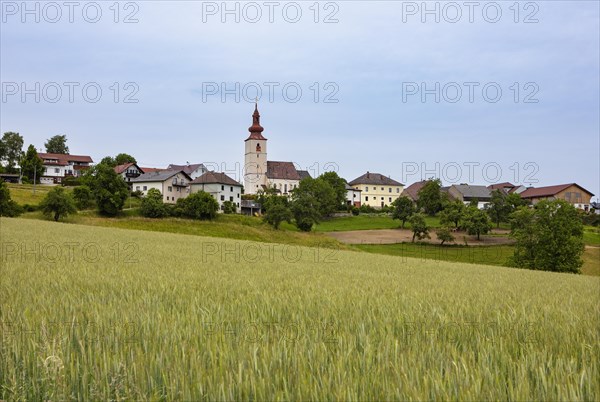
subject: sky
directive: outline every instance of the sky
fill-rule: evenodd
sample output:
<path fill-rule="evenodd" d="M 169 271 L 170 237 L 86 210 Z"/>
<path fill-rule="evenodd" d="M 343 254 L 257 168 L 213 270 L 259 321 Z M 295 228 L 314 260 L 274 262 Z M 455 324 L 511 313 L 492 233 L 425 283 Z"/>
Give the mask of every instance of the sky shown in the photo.
<path fill-rule="evenodd" d="M 575 182 L 600 196 L 600 26 L 599 1 L 471 2 L 334 1 L 258 2 L 143 1 L 45 2 L 0 1 L 0 80 L 2 84 L 0 131 L 16 131 L 40 150 L 51 135 L 66 134 L 71 154 L 88 154 L 97 162 L 104 156 L 124 152 L 134 155 L 141 166 L 165 167 L 169 164 L 204 163 L 211 169 L 223 171 L 238 180 L 243 181 L 244 144 L 257 96 L 270 160 L 291 161 L 314 176 L 333 169 L 349 181 L 368 171 L 388 175 L 406 185 L 429 177 L 440 177 L 446 186 L 454 183 L 489 184 L 503 181 L 538 186 Z"/>

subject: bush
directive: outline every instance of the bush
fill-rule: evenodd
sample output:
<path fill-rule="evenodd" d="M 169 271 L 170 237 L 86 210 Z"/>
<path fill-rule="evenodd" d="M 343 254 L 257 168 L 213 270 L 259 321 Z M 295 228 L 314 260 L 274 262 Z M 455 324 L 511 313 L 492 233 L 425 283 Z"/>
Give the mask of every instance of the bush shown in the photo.
<path fill-rule="evenodd" d="M 132 191 L 130 195 L 131 195 L 132 198 L 141 199 L 142 199 L 143 195 L 143 192 L 140 190 L 134 190 L 136 191 Z"/>
<path fill-rule="evenodd" d="M 444 245 L 445 242 L 451 242 L 455 240 L 454 236 L 453 236 L 448 227 L 442 227 L 436 231 L 436 235 L 439 241 L 440 240 L 441 241 L 441 245 Z"/>
<path fill-rule="evenodd" d="M 26 212 L 34 212 L 38 210 L 39 208 L 39 207 L 35 205 L 25 204 L 22 207 L 23 211 Z"/>
<path fill-rule="evenodd" d="M 594 226 L 596 227 L 600 225 L 600 214 L 597 214 L 592 211 L 587 213 L 582 213 L 581 220 L 582 218 L 582 223 L 585 225 Z"/>
<path fill-rule="evenodd" d="M 92 207 L 94 203 L 94 198 L 91 189 L 85 185 L 84 185 L 73 188 L 73 196 L 75 203 L 76 207 L 80 210 L 88 209 Z"/>
<path fill-rule="evenodd" d="M 188 196 L 177 200 L 176 209 L 175 213 L 179 216 L 193 219 L 208 220 L 214 219 L 216 217 L 219 207 L 218 203 L 210 194 L 203 191 L 199 191 Z"/>
<path fill-rule="evenodd" d="M 416 213 L 411 216 L 409 220 L 413 233 L 412 242 L 414 242 L 416 237 L 418 240 L 422 240 L 426 238 L 430 238 L 429 232 L 429 228 L 426 223 L 424 215 L 420 213 Z"/>
<path fill-rule="evenodd" d="M 354 206 L 353 206 L 350 211 L 353 214 L 351 215 L 358 216 L 360 213 L 360 209 Z"/>
<path fill-rule="evenodd" d="M 74 200 L 70 194 L 66 192 L 63 187 L 54 187 L 45 197 L 40 204 L 40 207 L 44 215 L 52 216 L 55 221 L 59 221 L 60 217 L 64 217 L 77 211 Z"/>
<path fill-rule="evenodd" d="M 10 195 L 10 191 L 8 187 L 4 181 L 0 180 L 0 216 L 14 217 L 19 215 L 23 212 L 23 208 L 22 208 L 12 200 Z"/>
<path fill-rule="evenodd" d="M 163 197 L 159 190 L 153 188 L 148 191 L 146 196 L 141 200 L 140 212 L 142 216 L 152 218 L 161 218 L 167 216 L 169 212 L 163 202 Z"/>
<path fill-rule="evenodd" d="M 287 197 L 279 196 L 270 196 L 266 202 L 267 206 L 267 210 L 263 216 L 263 220 L 270 224 L 276 229 L 278 229 L 281 223 L 284 221 L 291 223 L 292 217 L 292 213 L 290 209 L 289 204 Z"/>
<path fill-rule="evenodd" d="M 224 201 L 222 205 L 222 210 L 224 214 L 234 214 L 238 211 L 237 210 L 235 203 L 231 201 Z"/>
<path fill-rule="evenodd" d="M 378 212 L 376 209 L 366 204 L 362 204 L 359 209 L 359 212 L 362 213 L 368 214 L 369 213 L 374 213 Z"/>
<path fill-rule="evenodd" d="M 71 187 L 76 186 L 80 186 L 81 184 L 81 182 L 79 178 L 71 176 L 69 176 L 62 180 L 62 185 L 65 186 L 69 186 Z"/>

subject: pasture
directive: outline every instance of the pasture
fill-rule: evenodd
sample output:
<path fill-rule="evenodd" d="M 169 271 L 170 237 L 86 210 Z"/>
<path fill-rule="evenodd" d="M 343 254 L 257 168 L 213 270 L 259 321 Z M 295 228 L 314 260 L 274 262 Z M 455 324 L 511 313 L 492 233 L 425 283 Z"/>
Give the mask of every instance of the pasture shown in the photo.
<path fill-rule="evenodd" d="M 1 218 L 0 223 L 1 262 L 0 281 L 0 399 L 43 400 L 83 399 L 140 400 L 375 400 L 440 399 L 495 400 L 598 400 L 600 393 L 599 325 L 600 309 L 600 278 L 334 250 L 167 233 L 56 223 L 37 220 Z"/>

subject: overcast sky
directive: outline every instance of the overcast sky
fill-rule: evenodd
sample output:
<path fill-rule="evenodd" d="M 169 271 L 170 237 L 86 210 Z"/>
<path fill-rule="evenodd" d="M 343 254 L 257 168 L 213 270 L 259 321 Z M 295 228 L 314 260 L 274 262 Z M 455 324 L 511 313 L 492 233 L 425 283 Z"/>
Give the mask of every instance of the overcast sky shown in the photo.
<path fill-rule="evenodd" d="M 598 1 L 557 1 L 476 3 L 427 2 L 428 14 L 420 2 L 368 1 L 244 3 L 228 2 L 226 13 L 221 2 L 168 1 L 108 2 L 45 3 L 28 1 L 26 12 L 22 2 L 2 1 L 1 48 L 1 131 L 17 131 L 39 149 L 50 136 L 66 133 L 71 154 L 90 154 L 94 160 L 121 152 L 133 154 L 142 166 L 163 167 L 171 163 L 204 162 L 241 180 L 244 148 L 258 87 L 262 90 L 259 105 L 270 160 L 292 161 L 314 175 L 334 168 L 349 181 L 367 171 L 383 173 L 407 184 L 428 176 L 441 177 L 445 184 L 510 181 L 538 186 L 576 182 L 598 195 L 600 191 L 599 8 Z"/>

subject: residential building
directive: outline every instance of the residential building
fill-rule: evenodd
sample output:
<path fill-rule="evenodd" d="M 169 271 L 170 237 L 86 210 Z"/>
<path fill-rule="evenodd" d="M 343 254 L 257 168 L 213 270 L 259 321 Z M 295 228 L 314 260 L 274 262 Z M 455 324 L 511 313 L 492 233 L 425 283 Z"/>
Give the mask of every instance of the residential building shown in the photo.
<path fill-rule="evenodd" d="M 135 163 L 127 163 L 125 164 L 119 165 L 114 168 L 115 172 L 123 177 L 124 180 L 131 186 L 131 179 L 137 178 L 142 174 L 147 173 Z"/>
<path fill-rule="evenodd" d="M 253 123 L 249 130 L 250 134 L 245 141 L 244 187 L 245 194 L 255 194 L 259 191 L 274 187 L 283 194 L 288 194 L 299 185 L 300 180 L 308 174 L 308 172 L 300 174 L 292 162 L 270 161 L 267 160 L 267 139 L 261 133 L 265 130 L 260 124 L 260 114 L 255 103 L 255 110 L 253 114 Z"/>
<path fill-rule="evenodd" d="M 361 205 L 361 193 L 362 191 L 353 187 L 348 184 L 346 184 L 346 192 L 347 190 L 346 201 L 347 205 L 350 206 L 360 207 Z"/>
<path fill-rule="evenodd" d="M 521 193 L 527 189 L 525 186 L 521 185 L 515 185 L 509 182 L 506 182 L 502 183 L 494 184 L 487 187 L 491 190 L 494 190 L 498 189 L 503 190 L 506 194 L 513 193 L 519 194 Z"/>
<path fill-rule="evenodd" d="M 86 155 L 78 155 L 47 153 L 38 153 L 38 155 L 43 161 L 44 171 L 40 180 L 40 184 L 60 184 L 66 177 L 79 177 L 87 169 L 88 169 L 93 161 L 91 157 Z"/>
<path fill-rule="evenodd" d="M 413 183 L 404 189 L 403 193 L 402 194 L 410 199 L 415 203 L 418 199 L 418 193 L 424 186 L 427 182 L 427 180 L 423 180 L 418 182 Z"/>
<path fill-rule="evenodd" d="M 179 199 L 187 197 L 190 191 L 190 183 L 192 180 L 185 172 L 174 170 L 162 170 L 164 171 L 144 173 L 130 181 L 133 191 L 141 191 L 144 197 L 151 188 L 159 190 L 163 196 L 163 202 L 173 204 Z"/>
<path fill-rule="evenodd" d="M 561 199 L 570 203 L 579 209 L 589 211 L 591 207 L 591 198 L 595 195 L 575 183 L 565 184 L 534 188 L 529 188 L 521 193 L 520 194 L 521 198 L 530 201 L 533 205 L 542 200 L 550 200 Z"/>
<path fill-rule="evenodd" d="M 484 209 L 491 200 L 491 190 L 487 187 L 482 185 L 454 184 L 448 188 L 448 193 L 451 198 L 462 201 L 466 206 L 477 200 L 477 208 Z"/>
<path fill-rule="evenodd" d="M 380 208 L 389 205 L 402 194 L 404 186 L 403 184 L 384 175 L 379 173 L 372 173 L 367 171 L 366 173 L 348 183 L 351 186 L 356 190 L 360 190 L 361 194 L 361 205 L 368 205 L 372 207 Z"/>
<path fill-rule="evenodd" d="M 167 168 L 167 170 L 179 170 L 183 171 L 194 180 L 204 174 L 208 171 L 205 166 L 201 162 L 196 164 L 192 164 L 180 165 L 170 164 Z"/>
<path fill-rule="evenodd" d="M 222 210 L 224 201 L 232 201 L 236 207 L 236 212 L 240 212 L 242 184 L 229 177 L 225 173 L 221 173 L 210 171 L 195 179 L 190 184 L 192 193 L 200 191 L 204 191 L 212 195 L 216 199 L 219 204 L 219 209 Z"/>

